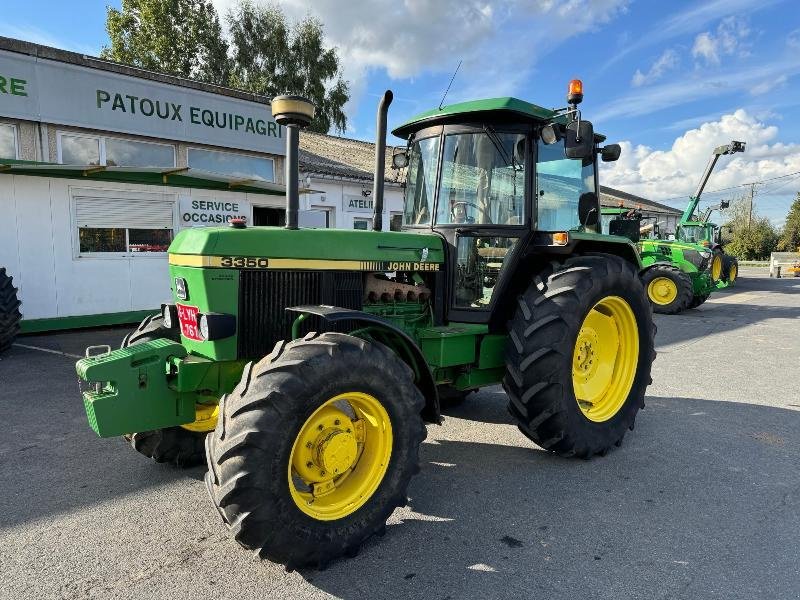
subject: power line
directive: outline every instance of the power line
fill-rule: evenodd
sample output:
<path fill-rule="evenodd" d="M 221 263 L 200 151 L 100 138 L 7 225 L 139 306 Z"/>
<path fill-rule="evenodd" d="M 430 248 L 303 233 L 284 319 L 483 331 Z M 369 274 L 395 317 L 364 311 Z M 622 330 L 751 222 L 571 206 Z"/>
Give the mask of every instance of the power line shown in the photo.
<path fill-rule="evenodd" d="M 800 171 L 776 177 L 749 182 L 706 192 L 704 195 L 708 195 L 720 192 L 749 186 L 754 184 L 759 185 L 763 184 L 767 182 L 794 176 L 800 176 Z M 664 203 L 672 201 L 685 200 L 688 196 L 682 195 L 656 201 Z"/>

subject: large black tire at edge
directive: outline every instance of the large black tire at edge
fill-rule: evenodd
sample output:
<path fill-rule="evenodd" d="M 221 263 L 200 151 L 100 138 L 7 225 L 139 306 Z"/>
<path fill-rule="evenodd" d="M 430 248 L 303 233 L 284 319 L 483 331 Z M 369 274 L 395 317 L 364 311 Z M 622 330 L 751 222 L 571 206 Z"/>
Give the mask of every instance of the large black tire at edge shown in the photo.
<path fill-rule="evenodd" d="M 665 305 L 656 303 L 651 301 L 650 303 L 654 312 L 661 314 L 676 314 L 689 307 L 693 298 L 693 287 L 691 278 L 678 268 L 674 266 L 666 264 L 655 264 L 644 272 L 641 278 L 646 294 L 649 286 L 651 282 L 660 277 L 669 279 L 676 285 L 678 292 L 676 298 L 670 303 Z"/>
<path fill-rule="evenodd" d="M 241 545 L 291 569 L 303 566 L 323 567 L 341 555 L 353 556 L 366 539 L 385 530 L 385 522 L 395 508 L 407 504 L 406 490 L 412 476 L 419 471 L 418 448 L 427 434 L 420 414 L 425 400 L 414 384 L 411 370 L 387 346 L 338 333 L 326 333 L 321 335 L 310 334 L 303 339 L 278 343 L 272 353 L 256 364 L 248 363 L 238 386 L 222 399 L 217 427 L 207 440 L 208 473 L 205 478 L 209 494 L 224 522 Z M 310 415 L 328 399 L 351 391 L 361 391 L 377 398 L 388 413 L 392 428 L 393 444 L 388 467 L 377 489 L 364 504 L 354 512 L 336 520 L 317 520 L 299 509 L 289 491 L 288 466 L 296 436 Z"/>
<path fill-rule="evenodd" d="M 520 430 L 537 444 L 562 456 L 589 458 L 596 454 L 604 454 L 611 446 L 620 444 L 627 430 L 632 429 L 637 413 L 644 404 L 645 391 L 650 379 L 651 364 L 655 357 L 654 343 L 655 327 L 650 306 L 638 276 L 632 265 L 616 256 L 594 254 L 570 258 L 562 264 L 555 264 L 539 274 L 523 295 L 518 298 L 518 310 L 509 324 L 509 341 L 506 352 L 507 371 L 503 383 L 509 398 L 509 411 L 517 419 Z M 613 417 L 603 422 L 591 422 L 582 412 L 575 396 L 572 380 L 573 355 L 577 336 L 585 316 L 600 299 L 617 295 L 628 303 L 637 321 L 639 338 L 639 356 L 631 390 L 624 403 Z"/>
<path fill-rule="evenodd" d="M 22 316 L 20 310 L 21 303 L 17 296 L 17 290 L 13 285 L 12 277 L 7 275 L 5 267 L 0 267 L 0 355 L 10 348 L 19 333 Z"/>
<path fill-rule="evenodd" d="M 205 463 L 205 448 L 204 444 L 206 433 L 194 432 L 177 426 L 161 429 L 134 433 L 124 437 L 136 451 L 158 463 L 170 463 L 180 467 L 190 467 Z M 122 348 L 157 339 L 164 338 L 179 342 L 180 334 L 177 328 L 167 329 L 163 324 L 162 314 L 154 314 L 145 318 L 137 328 L 124 337 L 121 346 Z"/>

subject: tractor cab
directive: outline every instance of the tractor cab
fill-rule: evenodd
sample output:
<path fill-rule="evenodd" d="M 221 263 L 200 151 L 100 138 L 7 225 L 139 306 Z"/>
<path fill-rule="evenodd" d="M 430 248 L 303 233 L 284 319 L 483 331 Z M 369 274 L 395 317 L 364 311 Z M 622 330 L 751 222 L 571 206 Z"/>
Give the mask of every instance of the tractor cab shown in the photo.
<path fill-rule="evenodd" d="M 395 167 L 408 167 L 402 230 L 439 234 L 446 242 L 448 258 L 448 319 L 478 323 L 489 322 L 505 292 L 513 288 L 511 275 L 518 275 L 521 264 L 534 251 L 575 245 L 580 235 L 596 236 L 599 232 L 597 157 L 610 161 L 619 157 L 619 145 L 599 146 L 606 138 L 593 132 L 592 123 L 581 119 L 576 106 L 581 99 L 570 90 L 571 109 L 549 110 L 515 98 L 500 98 L 460 103 L 423 113 L 394 129 L 393 133 L 407 141 L 407 150 L 394 156 Z"/>

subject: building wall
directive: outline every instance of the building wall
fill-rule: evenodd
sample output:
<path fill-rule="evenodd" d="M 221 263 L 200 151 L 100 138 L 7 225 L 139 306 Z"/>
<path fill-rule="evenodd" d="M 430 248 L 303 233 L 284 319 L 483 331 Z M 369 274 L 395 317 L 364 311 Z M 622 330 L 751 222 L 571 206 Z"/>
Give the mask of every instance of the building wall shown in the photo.
<path fill-rule="evenodd" d="M 154 309 L 170 298 L 167 258 L 165 253 L 132 253 L 125 256 L 113 255 L 80 256 L 78 245 L 73 196 L 77 194 L 91 194 L 127 198 L 158 198 L 173 205 L 173 229 L 176 234 L 182 227 L 179 208 L 179 198 L 200 198 L 279 207 L 284 205 L 283 198 L 236 192 L 225 192 L 146 185 L 111 183 L 0 174 L 0 235 L 0 265 L 5 266 L 18 285 L 25 320 Z"/>
<path fill-rule="evenodd" d="M 372 182 L 362 182 L 364 183 L 315 178 L 312 175 L 310 188 L 316 192 L 303 196 L 302 206 L 303 210 L 326 210 L 331 212 L 331 227 L 342 229 L 353 229 L 356 222 L 370 221 L 367 228 L 371 229 L 373 210 L 365 207 L 370 204 L 372 186 Z M 392 214 L 401 214 L 403 209 L 403 188 L 397 185 L 387 183 L 384 192 L 384 207 L 383 230 L 388 231 L 390 227 L 390 222 Z M 306 176 L 301 175 L 301 181 L 306 181 Z M 358 199 L 362 202 L 349 202 Z M 357 208 L 360 203 L 363 208 Z M 369 195 L 363 195 L 369 191 Z M 350 208 L 354 204 L 356 208 Z"/>

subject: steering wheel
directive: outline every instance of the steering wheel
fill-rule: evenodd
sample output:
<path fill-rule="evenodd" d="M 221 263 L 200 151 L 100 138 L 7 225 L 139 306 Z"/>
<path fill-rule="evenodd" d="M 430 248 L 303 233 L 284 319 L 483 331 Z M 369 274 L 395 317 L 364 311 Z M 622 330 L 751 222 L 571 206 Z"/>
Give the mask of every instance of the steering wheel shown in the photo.
<path fill-rule="evenodd" d="M 457 201 L 452 204 L 451 210 L 451 218 L 453 223 L 457 222 L 456 221 L 455 210 L 456 206 L 461 205 L 465 206 L 465 220 L 466 218 L 466 207 L 469 206 L 473 207 L 483 215 L 485 219 L 484 223 L 492 224 L 492 222 L 485 210 L 476 204 L 472 202 L 466 201 Z"/>

